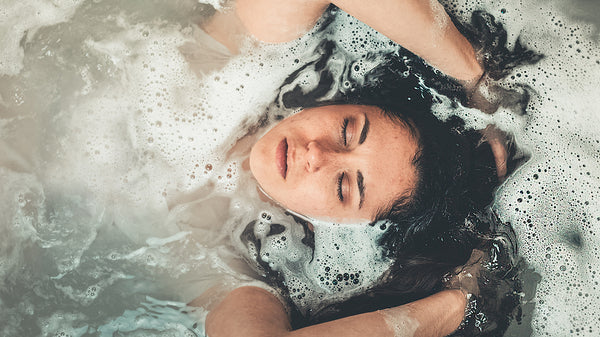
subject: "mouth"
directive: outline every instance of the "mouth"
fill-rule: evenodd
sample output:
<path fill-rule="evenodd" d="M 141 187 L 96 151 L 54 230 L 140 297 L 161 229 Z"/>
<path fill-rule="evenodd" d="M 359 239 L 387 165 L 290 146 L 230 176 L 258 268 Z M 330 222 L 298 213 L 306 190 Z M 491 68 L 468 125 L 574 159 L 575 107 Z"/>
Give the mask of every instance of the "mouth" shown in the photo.
<path fill-rule="evenodd" d="M 288 164 L 287 163 L 287 157 L 288 147 L 287 140 L 285 137 L 279 144 L 277 147 L 276 152 L 276 163 L 279 171 L 284 180 L 285 178 L 286 180 Z"/>

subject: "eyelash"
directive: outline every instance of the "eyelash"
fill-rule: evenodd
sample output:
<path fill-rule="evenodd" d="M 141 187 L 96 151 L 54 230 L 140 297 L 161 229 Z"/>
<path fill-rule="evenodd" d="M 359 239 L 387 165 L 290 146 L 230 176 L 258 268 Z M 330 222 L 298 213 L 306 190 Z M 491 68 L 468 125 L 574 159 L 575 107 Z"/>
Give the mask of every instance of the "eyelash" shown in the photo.
<path fill-rule="evenodd" d="M 344 201 L 344 197 L 342 191 L 342 185 L 345 174 L 346 173 L 343 173 L 339 176 L 338 181 L 337 191 L 338 193 L 338 199 L 342 202 Z"/>
<path fill-rule="evenodd" d="M 343 145 L 347 147 L 347 130 L 350 120 L 349 118 L 344 118 L 341 124 L 341 137 L 343 141 Z M 345 176 L 345 173 L 343 173 L 339 176 L 338 180 L 337 189 L 338 198 L 342 203 L 344 200 L 344 198 L 342 190 L 343 180 Z"/>
<path fill-rule="evenodd" d="M 344 119 L 341 125 L 341 136 L 343 140 L 343 145 L 346 146 L 347 144 L 347 133 L 346 135 L 347 128 L 349 124 L 349 118 L 344 118 Z"/>

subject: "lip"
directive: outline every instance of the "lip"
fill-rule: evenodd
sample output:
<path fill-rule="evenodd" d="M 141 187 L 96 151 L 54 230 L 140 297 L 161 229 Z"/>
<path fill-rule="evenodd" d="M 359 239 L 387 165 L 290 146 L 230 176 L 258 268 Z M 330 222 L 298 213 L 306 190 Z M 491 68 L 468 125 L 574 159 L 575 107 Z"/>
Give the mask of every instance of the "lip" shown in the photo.
<path fill-rule="evenodd" d="M 288 166 L 287 163 L 288 149 L 288 145 L 287 140 L 285 137 L 279 144 L 276 149 L 276 164 L 279 171 L 284 180 L 285 178 L 286 180 Z"/>

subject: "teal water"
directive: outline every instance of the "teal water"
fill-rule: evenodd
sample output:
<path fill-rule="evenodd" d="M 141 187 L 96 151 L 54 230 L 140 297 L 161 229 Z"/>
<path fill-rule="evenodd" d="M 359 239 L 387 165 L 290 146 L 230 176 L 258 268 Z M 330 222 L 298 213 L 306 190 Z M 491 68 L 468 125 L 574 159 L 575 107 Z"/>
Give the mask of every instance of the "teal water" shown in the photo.
<path fill-rule="evenodd" d="M 246 188 L 240 161 L 223 154 L 245 130 L 240 125 L 254 124 L 274 101 L 279 84 L 300 65 L 293 61 L 310 58 L 320 35 L 306 37 L 282 46 L 251 45 L 247 55 L 233 58 L 226 68 L 198 79 L 177 48 L 193 37 L 190 24 L 212 13 L 208 7 L 195 1 L 81 1 L 3 0 L 0 9 L 0 212 L 0 336 L 201 336 L 205 310 L 186 307 L 187 302 L 223 280 L 249 281 L 253 274 L 236 265 L 240 258 L 231 252 L 228 221 L 252 209 L 260 216 L 262 204 L 238 202 L 232 195 Z M 474 124 L 488 119 L 514 134 L 516 141 L 533 156 L 500 188 L 493 208 L 517 231 L 520 250 L 531 271 L 524 274 L 524 323 L 511 326 L 508 336 L 595 336 L 600 309 L 600 293 L 597 288 L 599 238 L 600 140 L 597 132 L 599 91 L 598 2 L 516 1 L 457 2 L 448 4 L 468 12 L 482 7 L 506 24 L 510 44 L 520 35 L 522 42 L 548 56 L 540 64 L 518 70 L 500 85 L 529 84 L 535 92 L 525 117 L 501 110 L 494 118 L 464 111 Z M 382 37 L 355 22 L 359 29 L 339 29 L 335 36 L 354 58 L 363 52 L 353 50 L 355 37 L 367 37 L 372 42 L 361 48 L 372 51 L 390 47 Z M 197 201 L 218 195 L 211 207 L 196 207 Z M 304 79 L 309 87 L 315 80 L 309 77 Z M 353 19 L 339 17 L 339 24 Z"/>

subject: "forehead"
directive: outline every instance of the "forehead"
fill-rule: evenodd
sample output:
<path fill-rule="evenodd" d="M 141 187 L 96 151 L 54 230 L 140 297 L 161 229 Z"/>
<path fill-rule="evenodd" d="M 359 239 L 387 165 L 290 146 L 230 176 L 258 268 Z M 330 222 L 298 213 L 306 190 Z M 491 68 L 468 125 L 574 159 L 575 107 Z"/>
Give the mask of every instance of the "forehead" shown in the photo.
<path fill-rule="evenodd" d="M 370 115 L 371 114 L 381 114 L 381 110 L 377 107 L 373 106 L 358 105 L 348 104 L 343 104 L 339 105 L 329 105 L 305 109 L 296 115 L 305 115 L 305 117 L 316 117 L 320 115 L 322 117 L 330 117 L 334 118 L 341 114 L 361 114 L 365 113 Z"/>
<path fill-rule="evenodd" d="M 310 109 L 334 120 L 350 116 L 364 116 L 368 119 L 370 124 L 368 136 L 364 143 L 355 149 L 356 155 L 355 169 L 360 170 L 364 178 L 365 194 L 363 207 L 354 214 L 358 218 L 373 220 L 379 211 L 388 207 L 398 198 L 411 192 L 415 187 L 418 179 L 418 175 L 413 163 L 418 149 L 418 133 L 409 123 L 399 118 L 389 118 L 379 107 L 356 105 L 335 105 Z M 317 117 L 317 114 L 310 114 Z"/>
<path fill-rule="evenodd" d="M 364 144 L 364 151 L 365 159 L 363 163 L 365 186 L 365 200 L 364 207 L 369 214 L 369 218 L 373 219 L 376 213 L 382 209 L 387 207 L 399 197 L 411 192 L 416 186 L 418 175 L 413 163 L 418 149 L 418 143 L 414 136 L 411 128 L 406 124 L 401 124 L 394 122 L 380 114 L 372 122 L 372 130 Z"/>

